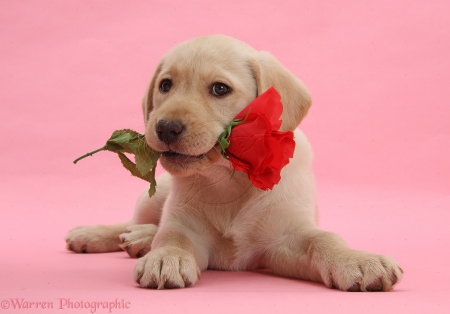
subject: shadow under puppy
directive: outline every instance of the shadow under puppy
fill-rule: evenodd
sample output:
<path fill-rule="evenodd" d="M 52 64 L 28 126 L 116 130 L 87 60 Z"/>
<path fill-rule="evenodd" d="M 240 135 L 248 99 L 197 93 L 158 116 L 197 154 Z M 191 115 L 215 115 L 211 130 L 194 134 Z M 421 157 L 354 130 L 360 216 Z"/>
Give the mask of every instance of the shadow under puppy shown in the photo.
<path fill-rule="evenodd" d="M 142 287 L 163 289 L 185 287 L 195 283 L 199 278 L 201 271 L 206 269 L 233 270 L 249 270 L 264 267 L 278 275 L 321 282 L 327 286 L 347 291 L 388 291 L 401 279 L 403 271 L 391 257 L 350 249 L 339 235 L 318 229 L 316 220 L 317 212 L 315 185 L 312 170 L 312 152 L 307 140 L 297 127 L 307 113 L 311 103 L 310 95 L 304 85 L 267 52 L 259 52 L 237 40 L 224 36 L 216 35 L 196 38 L 181 44 L 164 56 L 157 67 L 143 101 L 143 111 L 146 128 L 145 138 L 149 146 L 162 153 L 160 162 L 167 172 L 158 178 L 156 194 L 150 199 L 146 189 L 138 199 L 134 216 L 130 221 L 115 225 L 80 226 L 73 229 L 66 236 L 67 248 L 75 252 L 107 252 L 125 249 L 131 257 L 141 257 L 135 266 L 134 279 Z M 293 157 L 281 173 L 282 180 L 271 191 L 261 191 L 253 186 L 244 172 L 238 171 L 230 181 L 231 163 L 221 156 L 218 147 L 218 138 L 230 121 L 246 106 L 271 86 L 275 87 L 281 95 L 283 106 L 281 131 L 294 131 L 296 146 Z"/>

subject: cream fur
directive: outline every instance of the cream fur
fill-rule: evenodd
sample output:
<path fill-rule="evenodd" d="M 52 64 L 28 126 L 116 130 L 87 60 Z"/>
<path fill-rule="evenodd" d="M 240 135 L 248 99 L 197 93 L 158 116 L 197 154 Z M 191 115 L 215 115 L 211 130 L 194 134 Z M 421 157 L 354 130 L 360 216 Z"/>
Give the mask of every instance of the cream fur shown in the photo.
<path fill-rule="evenodd" d="M 296 128 L 307 113 L 312 101 L 305 86 L 268 53 L 256 51 L 240 41 L 224 36 L 208 36 L 197 38 L 177 46 L 162 59 L 155 72 L 143 102 L 143 111 L 146 128 L 146 140 L 151 147 L 159 151 L 172 150 L 185 155 L 198 156 L 173 159 L 163 156 L 160 161 L 167 173 L 159 177 L 156 195 L 150 199 L 147 195 L 147 190 L 143 191 L 137 203 L 132 221 L 112 226 L 90 226 L 78 227 L 70 231 L 66 238 L 68 249 L 77 252 L 101 252 L 125 249 L 131 257 L 141 257 L 135 266 L 134 279 L 144 288 L 178 288 L 194 284 L 199 278 L 200 272 L 205 269 L 248 270 L 265 267 L 282 276 L 322 282 L 327 286 L 350 291 L 387 291 L 402 278 L 403 270 L 389 257 L 350 249 L 338 235 L 319 230 L 316 223 L 317 209 L 314 178 L 312 172 L 312 152 L 306 137 Z M 217 139 L 224 128 L 238 112 L 270 86 L 275 86 L 281 95 L 284 106 L 282 130 L 295 130 L 296 149 L 290 162 L 282 171 L 282 180 L 270 191 L 263 192 L 252 186 L 245 173 L 237 171 L 230 181 L 231 165 L 217 152 Z M 181 121 L 186 128 L 178 140 L 168 145 L 159 139 L 156 132 L 157 123 L 160 119 Z M 231 86 L 232 92 L 224 97 L 215 97 L 210 92 L 211 86 L 218 82 Z M 172 86 L 168 93 L 160 93 L 159 84 L 164 80 L 171 80 Z"/>

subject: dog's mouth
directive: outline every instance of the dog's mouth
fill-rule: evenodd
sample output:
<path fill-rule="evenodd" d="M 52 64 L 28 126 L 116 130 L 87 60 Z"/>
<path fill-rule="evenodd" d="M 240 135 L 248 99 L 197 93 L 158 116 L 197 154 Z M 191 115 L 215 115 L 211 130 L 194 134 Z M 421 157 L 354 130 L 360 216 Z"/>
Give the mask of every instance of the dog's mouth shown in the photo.
<path fill-rule="evenodd" d="M 183 154 L 173 151 L 167 151 L 161 153 L 162 156 L 167 159 L 174 162 L 187 162 L 199 160 L 205 157 L 207 153 L 202 154 L 198 155 L 191 155 Z"/>
<path fill-rule="evenodd" d="M 220 151 L 217 144 L 208 151 L 204 153 L 197 155 L 193 155 L 183 154 L 170 149 L 161 153 L 160 164 L 169 172 L 173 175 L 179 175 L 183 176 L 191 174 L 205 169 L 220 159 L 221 155 Z"/>

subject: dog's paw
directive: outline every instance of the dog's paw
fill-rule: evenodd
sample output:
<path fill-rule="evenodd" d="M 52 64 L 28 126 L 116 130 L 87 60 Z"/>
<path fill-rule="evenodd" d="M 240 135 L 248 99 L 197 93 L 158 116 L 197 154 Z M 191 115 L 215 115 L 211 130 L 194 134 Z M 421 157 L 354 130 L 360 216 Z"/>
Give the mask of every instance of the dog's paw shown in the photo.
<path fill-rule="evenodd" d="M 387 256 L 374 254 L 361 251 L 347 250 L 337 255 L 324 269 L 320 269 L 321 275 L 324 282 L 328 287 L 352 292 L 363 291 L 388 291 L 397 283 L 402 279 L 403 271 L 397 263 L 391 258 Z"/>
<path fill-rule="evenodd" d="M 135 258 L 139 258 L 144 256 L 150 251 L 153 238 L 159 228 L 155 225 L 151 224 L 142 224 L 140 225 L 134 225 L 127 228 L 124 233 L 119 235 L 120 244 L 119 245 L 123 250 L 127 252 L 130 257 Z"/>
<path fill-rule="evenodd" d="M 78 253 L 98 253 L 120 251 L 118 235 L 118 232 L 115 226 L 95 225 L 93 226 L 78 226 L 69 231 L 65 238 L 66 244 L 66 248 L 71 251 Z"/>
<path fill-rule="evenodd" d="M 134 280 L 141 286 L 146 288 L 161 289 L 182 288 L 193 284 L 199 279 L 200 271 L 195 260 L 194 256 L 190 253 L 182 249 L 174 247 L 167 248 L 159 248 L 151 251 L 137 262 L 134 271 Z"/>

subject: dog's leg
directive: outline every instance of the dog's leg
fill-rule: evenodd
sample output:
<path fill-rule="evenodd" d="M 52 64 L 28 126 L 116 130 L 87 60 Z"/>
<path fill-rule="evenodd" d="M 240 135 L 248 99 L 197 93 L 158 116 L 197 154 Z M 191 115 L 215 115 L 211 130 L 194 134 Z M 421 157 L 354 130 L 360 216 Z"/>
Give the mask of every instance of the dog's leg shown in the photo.
<path fill-rule="evenodd" d="M 155 195 L 151 198 L 148 197 L 148 189 L 145 189 L 141 194 L 137 202 L 133 220 L 113 225 L 78 226 L 69 231 L 66 237 L 66 245 L 67 249 L 78 253 L 97 253 L 110 252 L 124 250 L 132 257 L 138 257 L 145 254 L 149 249 L 158 225 L 164 203 L 170 189 L 170 175 L 164 174 L 157 178 L 157 189 Z"/>
<path fill-rule="evenodd" d="M 283 239 L 279 246 L 272 248 L 267 256 L 268 265 L 274 273 L 284 276 L 322 282 L 330 288 L 335 288 L 347 291 L 389 291 L 402 277 L 403 271 L 391 257 L 366 252 L 353 250 L 349 248 L 341 237 L 336 234 L 319 230 L 315 228 L 294 232 Z"/>
<path fill-rule="evenodd" d="M 149 198 L 147 189 L 142 192 L 137 202 L 132 223 L 123 233 L 119 235 L 120 242 L 119 246 L 130 255 L 128 256 L 135 258 L 140 258 L 150 251 L 153 239 L 158 229 L 159 222 L 161 215 L 162 209 L 169 193 L 171 184 L 171 177 L 167 172 L 157 178 L 157 191 L 153 197 Z"/>

